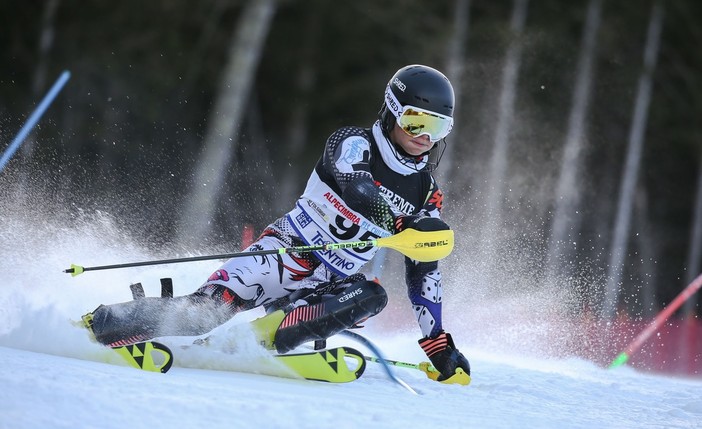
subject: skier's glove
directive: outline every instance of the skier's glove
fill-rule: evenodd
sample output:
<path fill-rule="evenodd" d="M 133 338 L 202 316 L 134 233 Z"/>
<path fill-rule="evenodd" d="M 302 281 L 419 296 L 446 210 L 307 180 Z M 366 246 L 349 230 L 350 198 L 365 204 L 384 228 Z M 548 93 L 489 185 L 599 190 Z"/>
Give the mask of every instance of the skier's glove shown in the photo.
<path fill-rule="evenodd" d="M 419 340 L 419 344 L 427 355 L 434 367 L 438 371 L 431 371 L 428 367 L 422 368 L 429 378 L 440 382 L 466 384 L 470 383 L 470 366 L 468 361 L 461 352 L 457 350 L 450 334 L 442 331 L 439 335 L 433 338 L 426 337 Z"/>
<path fill-rule="evenodd" d="M 439 218 L 425 216 L 411 215 L 400 215 L 395 218 L 394 224 L 396 233 L 402 232 L 404 230 L 409 228 L 421 231 L 433 231 L 450 230 L 449 226 Z"/>

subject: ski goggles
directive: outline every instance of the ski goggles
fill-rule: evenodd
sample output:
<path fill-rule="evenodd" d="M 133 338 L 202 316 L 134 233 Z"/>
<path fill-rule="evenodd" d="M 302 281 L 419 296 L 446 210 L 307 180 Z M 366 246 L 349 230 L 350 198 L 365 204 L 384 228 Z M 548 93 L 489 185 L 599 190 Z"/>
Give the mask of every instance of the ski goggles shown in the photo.
<path fill-rule="evenodd" d="M 450 133 L 453 123 L 453 118 L 410 105 L 402 106 L 389 88 L 386 91 L 386 103 L 388 107 L 393 113 L 396 118 L 398 124 L 404 132 L 413 137 L 417 137 L 423 135 L 427 135 L 433 143 L 443 139 Z"/>
<path fill-rule="evenodd" d="M 415 137 L 427 134 L 432 142 L 436 142 L 446 137 L 451 131 L 453 119 L 449 117 L 442 116 L 432 112 L 412 106 L 405 106 L 398 120 L 399 126 L 409 135 Z"/>

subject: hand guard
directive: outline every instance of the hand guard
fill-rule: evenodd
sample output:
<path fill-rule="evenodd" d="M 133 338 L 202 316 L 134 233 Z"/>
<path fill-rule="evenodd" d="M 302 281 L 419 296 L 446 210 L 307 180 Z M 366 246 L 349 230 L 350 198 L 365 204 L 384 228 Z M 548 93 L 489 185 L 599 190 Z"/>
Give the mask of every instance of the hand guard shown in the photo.
<path fill-rule="evenodd" d="M 447 224 L 440 219 L 435 217 L 412 215 L 401 215 L 396 217 L 394 222 L 395 232 L 398 233 L 409 228 L 419 231 L 434 231 L 449 230 L 450 228 Z"/>
<path fill-rule="evenodd" d="M 470 383 L 470 366 L 468 361 L 461 352 L 457 350 L 452 339 L 451 335 L 442 331 L 439 335 L 433 338 L 426 337 L 418 341 L 419 344 L 428 356 L 437 371 L 431 371 L 425 364 L 426 369 L 422 368 L 429 378 L 444 383 L 457 383 L 466 385 Z"/>

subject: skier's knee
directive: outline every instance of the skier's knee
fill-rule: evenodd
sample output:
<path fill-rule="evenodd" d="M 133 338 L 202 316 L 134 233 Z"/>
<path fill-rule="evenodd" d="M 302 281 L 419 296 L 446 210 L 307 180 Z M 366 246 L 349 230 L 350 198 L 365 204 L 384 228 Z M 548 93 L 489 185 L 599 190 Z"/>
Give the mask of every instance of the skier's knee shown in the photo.
<path fill-rule="evenodd" d="M 378 282 L 365 280 L 353 283 L 345 289 L 345 293 L 337 298 L 338 302 L 341 303 L 350 300 L 354 302 L 367 313 L 367 318 L 376 315 L 387 305 L 388 299 L 386 291 Z"/>
<path fill-rule="evenodd" d="M 216 284 L 208 284 L 203 286 L 190 296 L 197 302 L 210 302 L 216 305 L 228 308 L 231 312 L 235 313 L 253 308 L 256 304 L 252 301 L 243 299 L 231 289 L 222 285 Z"/>
<path fill-rule="evenodd" d="M 388 298 L 384 288 L 375 282 L 365 280 L 355 282 L 334 296 L 315 304 L 298 306 L 286 314 L 274 336 L 274 344 L 279 353 L 285 353 L 305 342 L 315 340 L 323 340 L 344 330 L 355 326 L 360 322 L 378 314 L 387 304 Z"/>

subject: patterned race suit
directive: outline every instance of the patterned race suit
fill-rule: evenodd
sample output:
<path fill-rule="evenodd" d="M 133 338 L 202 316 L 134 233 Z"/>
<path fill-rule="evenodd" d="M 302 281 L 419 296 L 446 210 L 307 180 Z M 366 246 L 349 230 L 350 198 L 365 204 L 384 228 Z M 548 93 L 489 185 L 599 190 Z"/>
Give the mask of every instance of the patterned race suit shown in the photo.
<path fill-rule="evenodd" d="M 322 156 L 311 175 L 304 192 L 292 210 L 267 227 L 260 239 L 249 248 L 254 250 L 348 241 L 367 240 L 392 235 L 392 218 L 401 214 L 439 217 L 442 203 L 442 194 L 430 173 L 417 171 L 400 164 L 391 152 L 391 144 L 376 123 L 372 128 L 346 127 L 339 129 L 329 137 Z M 354 274 L 373 257 L 378 248 L 368 247 L 302 254 L 245 257 L 230 259 L 214 274 L 200 290 L 205 293 L 216 284 L 225 286 L 236 294 L 236 305 L 242 310 L 269 303 L 300 288 L 313 288 L 320 283 Z M 424 336 L 433 336 L 441 331 L 441 277 L 437 262 L 423 263 L 405 259 L 408 294 Z M 355 195 L 346 196 L 347 187 L 359 180 L 366 180 L 375 184 L 376 194 L 359 199 Z M 391 212 L 383 211 L 384 202 L 388 205 Z"/>
<path fill-rule="evenodd" d="M 394 220 L 401 215 L 421 215 L 439 217 L 442 204 L 442 194 L 430 173 L 412 168 L 396 157 L 393 146 L 384 135 L 378 122 L 371 128 L 343 127 L 329 137 L 322 156 L 311 175 L 304 192 L 291 211 L 268 226 L 249 250 L 267 250 L 332 242 L 363 241 L 389 236 L 394 232 Z M 90 327 L 97 340 L 103 344 L 120 345 L 162 336 L 205 334 L 228 320 L 238 312 L 262 306 L 267 310 L 313 304 L 309 297 L 339 293 L 334 287 L 348 283 L 341 280 L 356 274 L 378 251 L 374 246 L 355 249 L 236 257 L 227 261 L 193 294 L 170 298 L 144 298 L 129 302 L 101 306 L 91 313 L 92 321 Z M 437 262 L 423 263 L 405 258 L 408 293 L 423 335 L 433 337 L 442 332 L 441 309 L 442 294 L 441 277 Z M 381 295 L 367 314 L 373 315 L 380 311 L 387 301 L 384 290 Z M 425 156 L 409 160 L 421 167 Z M 333 282 L 329 290 L 319 284 Z M 349 323 L 353 324 L 353 311 L 349 311 Z"/>

